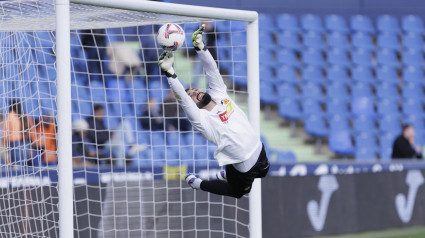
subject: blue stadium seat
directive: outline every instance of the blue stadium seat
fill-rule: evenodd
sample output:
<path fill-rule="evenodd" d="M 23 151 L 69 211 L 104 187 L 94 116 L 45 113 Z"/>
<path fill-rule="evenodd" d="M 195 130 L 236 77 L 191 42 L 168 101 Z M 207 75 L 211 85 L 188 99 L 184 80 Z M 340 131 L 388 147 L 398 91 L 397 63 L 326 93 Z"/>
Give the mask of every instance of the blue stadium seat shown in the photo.
<path fill-rule="evenodd" d="M 351 73 L 353 82 L 355 83 L 359 82 L 369 84 L 374 84 L 375 82 L 372 70 L 370 67 L 359 65 L 358 65 L 353 68 L 352 67 Z"/>
<path fill-rule="evenodd" d="M 276 78 L 274 74 L 274 67 L 273 67 L 266 65 L 260 65 L 260 82 L 275 83 L 277 82 Z"/>
<path fill-rule="evenodd" d="M 328 119 L 329 129 L 331 132 L 334 131 L 346 130 L 350 130 L 350 127 L 348 118 L 344 115 L 338 114 L 333 114 L 335 115 L 331 115 Z"/>
<path fill-rule="evenodd" d="M 269 104 L 273 104 L 277 102 L 277 96 L 273 86 L 271 83 L 264 83 L 264 82 L 260 84 L 260 100 L 262 103 Z"/>
<path fill-rule="evenodd" d="M 352 35 L 351 36 L 351 42 L 353 47 L 357 48 L 361 48 L 367 50 L 373 50 L 375 49 L 375 45 L 373 43 L 371 35 L 363 32 L 357 32 Z"/>
<path fill-rule="evenodd" d="M 404 98 L 404 103 L 406 102 L 405 100 L 410 99 L 420 102 L 423 102 L 425 99 L 425 97 L 422 85 L 420 85 L 413 83 L 405 83 L 403 87 L 402 88 L 402 94 L 403 100 Z"/>
<path fill-rule="evenodd" d="M 345 100 L 336 99 L 326 100 L 326 112 L 327 116 L 331 116 L 336 114 L 339 115 L 346 115 L 349 113 L 347 104 Z"/>
<path fill-rule="evenodd" d="M 246 23 L 243 21 L 237 21 L 233 20 L 231 21 L 230 22 L 230 31 L 235 32 L 245 31 L 246 29 Z"/>
<path fill-rule="evenodd" d="M 391 160 L 392 150 L 394 141 L 398 135 L 398 132 L 393 132 L 389 131 L 391 132 L 382 133 L 379 137 L 380 147 L 380 157 L 381 161 L 386 161 Z"/>
<path fill-rule="evenodd" d="M 412 49 L 420 51 L 423 51 L 424 49 L 424 39 L 422 34 L 412 32 L 408 32 L 404 34 L 402 40 L 403 47 L 406 49 Z"/>
<path fill-rule="evenodd" d="M 348 130 L 343 130 L 339 131 L 335 130 L 336 131 L 331 131 L 329 135 L 329 140 L 328 145 L 329 143 L 329 148 L 338 155 L 347 156 L 353 155 L 355 151 L 352 143 L 350 134 Z"/>
<path fill-rule="evenodd" d="M 169 166 L 177 166 L 180 164 L 179 153 L 179 147 L 173 146 L 166 146 L 165 151 L 166 165 Z"/>
<path fill-rule="evenodd" d="M 278 115 L 282 117 L 291 120 L 298 120 L 302 118 L 302 113 L 299 105 L 297 100 L 296 99 L 288 98 L 284 98 L 278 101 Z"/>
<path fill-rule="evenodd" d="M 325 25 L 327 30 L 331 32 L 339 32 L 344 33 L 344 34 L 349 32 L 349 29 L 345 20 L 342 16 L 334 14 L 333 14 L 325 17 Z"/>
<path fill-rule="evenodd" d="M 231 41 L 232 45 L 237 46 L 245 46 L 247 45 L 246 36 L 246 32 L 242 32 L 236 31 L 238 32 L 232 32 L 231 37 Z"/>
<path fill-rule="evenodd" d="M 416 137 L 421 137 L 417 135 L 421 135 L 423 136 L 424 131 L 425 133 L 424 116 L 423 114 L 421 115 L 417 113 L 409 114 L 404 116 L 403 124 L 408 124 L 413 126 L 415 130 L 416 139 Z M 421 141 L 423 142 L 424 140 L 422 137 Z M 421 143 L 420 145 L 422 145 Z"/>
<path fill-rule="evenodd" d="M 322 94 L 322 89 L 320 85 L 312 82 L 306 82 L 301 88 L 301 95 L 303 99 L 304 100 L 308 98 L 315 99 L 313 100 L 319 101 L 323 101 L 324 99 L 323 92 Z"/>
<path fill-rule="evenodd" d="M 401 47 L 398 36 L 396 33 L 388 32 L 382 32 L 384 33 L 380 33 L 377 37 L 377 43 L 378 47 L 388 49 L 395 51 L 400 51 Z"/>
<path fill-rule="evenodd" d="M 180 136 L 178 132 L 173 132 L 167 131 L 165 135 L 166 137 L 166 145 L 169 146 L 176 146 L 180 145 Z"/>
<path fill-rule="evenodd" d="M 402 55 L 402 60 L 403 64 L 407 65 L 411 65 L 421 67 L 425 64 L 424 63 L 423 51 L 420 51 L 412 49 L 407 49 L 409 50 L 404 51 Z"/>
<path fill-rule="evenodd" d="M 193 162 L 194 158 L 194 150 L 193 146 L 183 146 L 185 147 L 180 147 L 180 159 L 181 159 L 183 164 L 188 164 Z"/>
<path fill-rule="evenodd" d="M 386 82 L 381 82 L 376 88 L 376 95 L 378 99 L 392 99 L 392 101 L 398 101 L 398 99 L 399 99 L 397 86 L 395 84 Z"/>
<path fill-rule="evenodd" d="M 260 48 L 259 50 L 259 54 L 260 62 L 261 62 L 260 66 L 264 65 L 265 66 L 274 67 L 276 64 L 275 54 L 273 49 L 265 48 Z M 246 57 L 246 50 L 244 47 L 245 55 Z M 291 62 L 291 64 L 294 64 L 298 62 L 296 62 Z M 277 59 L 278 60 L 280 59 L 280 55 Z M 243 60 L 246 61 L 246 58 Z"/>
<path fill-rule="evenodd" d="M 300 30 L 298 23 L 298 20 L 296 16 L 289 14 L 279 14 L 276 19 L 277 24 L 278 28 L 284 31 L 299 32 Z"/>
<path fill-rule="evenodd" d="M 370 118 L 362 116 L 354 118 L 353 119 L 353 132 L 357 135 L 364 133 L 368 133 L 368 134 L 372 135 L 376 134 L 377 130 L 375 123 L 375 120 L 371 120 Z"/>
<path fill-rule="evenodd" d="M 153 165 L 159 167 L 164 165 L 165 163 L 165 146 L 152 146 L 151 149 L 152 150 L 151 155 L 153 157 L 151 157 L 153 161 Z"/>
<path fill-rule="evenodd" d="M 336 65 L 346 67 L 348 67 L 350 64 L 348 57 L 347 51 L 343 49 L 335 48 L 333 48 L 327 52 L 327 59 L 328 63 L 332 65 Z"/>
<path fill-rule="evenodd" d="M 308 98 L 301 100 L 302 107 L 302 111 L 304 116 L 304 118 L 306 118 L 311 115 L 315 115 L 322 116 L 323 113 L 321 107 L 320 102 L 312 98 Z"/>
<path fill-rule="evenodd" d="M 354 118 L 355 117 L 362 117 L 373 118 L 376 116 L 374 108 L 374 105 L 373 98 L 369 97 L 356 97 L 358 98 L 353 98 L 351 102 L 351 112 Z"/>
<path fill-rule="evenodd" d="M 302 71 L 302 76 L 303 82 L 309 82 L 319 84 L 325 84 L 325 79 L 323 75 L 322 69 L 318 67 L 312 66 L 306 66 L 308 67 L 304 67 Z"/>
<path fill-rule="evenodd" d="M 260 48 L 275 49 L 276 47 L 274 40 L 274 32 L 272 32 L 260 30 L 259 35 L 259 46 Z"/>
<path fill-rule="evenodd" d="M 355 138 L 355 144 L 356 148 L 369 147 L 370 147 L 375 150 L 377 149 L 377 141 L 374 133 L 369 133 L 366 131 L 363 132 L 361 132 L 356 135 L 355 134 L 354 140 Z"/>
<path fill-rule="evenodd" d="M 284 65 L 284 66 L 279 67 L 277 70 L 277 80 L 280 82 L 286 82 L 296 84 L 300 83 L 300 81 L 298 79 L 297 73 L 295 68 L 287 66 Z"/>
<path fill-rule="evenodd" d="M 406 32 L 412 32 L 420 34 L 423 34 L 424 32 L 424 27 L 423 22 L 421 17 L 416 15 L 407 15 L 402 18 L 402 29 Z"/>
<path fill-rule="evenodd" d="M 263 13 L 258 15 L 259 25 L 259 29 L 262 31 L 273 31 L 276 29 L 276 25 L 273 16 L 269 14 L 265 14 Z"/>
<path fill-rule="evenodd" d="M 384 65 L 390 67 L 399 68 L 400 66 L 400 64 L 398 60 L 396 52 L 392 50 L 384 48 L 381 48 L 377 53 L 377 63 L 380 65 Z"/>
<path fill-rule="evenodd" d="M 155 146 L 164 146 L 165 144 L 165 134 L 164 132 L 152 131 L 151 135 L 152 145 Z"/>
<path fill-rule="evenodd" d="M 412 98 L 406 99 L 408 100 L 403 101 L 402 108 L 402 113 L 405 115 L 415 114 L 419 115 L 423 118 L 424 117 L 424 113 L 423 104 L 422 102 Z"/>
<path fill-rule="evenodd" d="M 353 31 L 356 31 L 363 32 L 371 34 L 375 33 L 375 29 L 372 24 L 372 22 L 369 17 L 368 17 L 364 15 L 355 15 L 350 18 L 350 26 Z"/>
<path fill-rule="evenodd" d="M 374 67 L 374 62 L 372 56 L 372 52 L 369 50 L 363 48 L 359 48 L 352 51 L 352 62 L 357 65 L 367 66 L 370 67 Z"/>
<path fill-rule="evenodd" d="M 301 48 L 301 44 L 297 33 L 289 31 L 285 31 L 278 34 L 278 45 L 283 48 L 287 48 L 295 50 L 300 50 Z"/>
<path fill-rule="evenodd" d="M 322 67 L 325 65 L 325 61 L 323 57 L 322 51 L 318 49 L 311 48 L 307 48 L 302 51 L 302 62 L 307 65 Z"/>
<path fill-rule="evenodd" d="M 233 78 L 236 85 L 243 86 L 247 86 L 247 63 L 245 62 L 234 62 L 233 72 L 234 76 Z M 164 96 L 166 96 L 165 94 Z"/>
<path fill-rule="evenodd" d="M 232 60 L 235 61 L 241 61 L 246 62 L 247 58 L 247 56 L 246 47 L 233 47 L 232 50 Z M 270 61 L 270 58 L 269 59 Z"/>
<path fill-rule="evenodd" d="M 306 31 L 313 31 L 322 32 L 324 29 L 322 23 L 322 22 L 319 16 L 311 14 L 306 14 L 302 16 L 301 17 L 301 27 Z"/>
<path fill-rule="evenodd" d="M 373 94 L 372 87 L 368 84 L 361 82 L 360 82 L 353 84 L 351 87 L 351 95 L 353 99 L 357 98 L 361 98 L 365 97 L 369 98 L 373 98 Z"/>
<path fill-rule="evenodd" d="M 408 66 L 404 68 L 402 72 L 402 77 L 405 83 L 413 83 L 419 85 L 424 85 L 425 83 L 424 77 L 424 73 L 421 67 L 413 66 Z"/>
<path fill-rule="evenodd" d="M 382 117 L 386 115 L 391 115 L 400 116 L 400 112 L 398 107 L 398 103 L 397 101 L 386 98 L 377 101 L 377 111 L 379 116 Z"/>
<path fill-rule="evenodd" d="M 356 161 L 365 161 L 376 160 L 376 148 L 372 146 L 361 147 L 357 147 L 357 145 L 355 149 L 355 154 L 354 156 Z"/>
<path fill-rule="evenodd" d="M 326 88 L 326 94 L 328 99 L 337 99 L 341 100 L 346 101 L 348 100 L 349 96 L 347 89 L 347 85 L 344 83 L 337 82 L 333 82 L 329 84 L 328 84 Z"/>
<path fill-rule="evenodd" d="M 280 49 L 277 53 L 278 56 L 277 59 L 279 65 L 286 65 L 294 67 L 299 67 L 300 65 L 300 64 L 296 55 L 296 53 L 294 50 L 288 49 Z M 262 62 L 264 62 L 263 60 Z"/>
<path fill-rule="evenodd" d="M 348 73 L 346 68 L 336 65 L 331 65 L 327 70 L 327 78 L 329 82 L 336 82 L 344 84 L 348 84 L 350 83 Z"/>
<path fill-rule="evenodd" d="M 379 121 L 379 131 L 380 129 L 381 133 L 390 132 L 397 133 L 401 132 L 401 130 L 400 117 L 397 115 L 384 115 Z"/>
<path fill-rule="evenodd" d="M 91 96 L 94 103 L 104 103 L 106 100 L 106 93 L 104 85 L 100 82 L 95 80 L 94 82 L 93 80 L 90 82 L 90 86 Z"/>
<path fill-rule="evenodd" d="M 330 47 L 332 47 L 344 49 L 348 49 L 350 48 L 350 44 L 349 44 L 347 35 L 343 33 L 337 32 L 331 32 L 331 33 L 327 35 L 327 45 Z"/>
<path fill-rule="evenodd" d="M 328 129 L 327 129 L 324 117 L 319 116 L 319 115 L 312 114 L 305 118 L 304 121 L 304 125 L 306 133 L 315 137 L 324 137 L 328 136 Z"/>
<path fill-rule="evenodd" d="M 382 15 L 377 18 L 377 27 L 378 31 L 382 32 L 386 32 L 395 33 L 397 34 L 400 33 L 400 29 L 398 21 L 394 16 L 390 15 Z"/>
<path fill-rule="evenodd" d="M 298 92 L 297 88 L 294 84 L 286 83 L 281 83 L 276 86 L 277 91 L 277 96 L 279 99 L 286 98 L 297 99 L 298 97 Z"/>
<path fill-rule="evenodd" d="M 378 67 L 376 73 L 377 77 L 377 81 L 380 83 L 388 83 L 396 85 L 399 85 L 400 83 L 398 76 L 397 70 L 395 68 L 386 66 L 380 66 L 382 67 Z"/>
<path fill-rule="evenodd" d="M 288 163 L 289 162 L 295 162 L 296 160 L 296 155 L 291 151 L 276 151 L 276 162 Z"/>
<path fill-rule="evenodd" d="M 308 48 L 323 49 L 325 46 L 322 33 L 320 32 L 312 31 L 308 31 L 302 35 L 303 41 L 303 45 Z"/>

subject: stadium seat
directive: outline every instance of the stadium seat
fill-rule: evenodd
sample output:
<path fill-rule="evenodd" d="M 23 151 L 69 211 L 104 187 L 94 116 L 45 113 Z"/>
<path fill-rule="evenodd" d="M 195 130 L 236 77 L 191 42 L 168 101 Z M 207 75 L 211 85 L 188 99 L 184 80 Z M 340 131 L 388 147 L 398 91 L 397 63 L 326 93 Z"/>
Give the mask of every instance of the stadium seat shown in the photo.
<path fill-rule="evenodd" d="M 291 120 L 298 120 L 302 118 L 302 113 L 299 105 L 297 100 L 290 98 L 285 98 L 278 101 L 278 114 L 283 118 L 285 118 Z"/>
<path fill-rule="evenodd" d="M 259 36 L 259 44 L 260 48 L 264 48 L 273 49 L 276 47 L 274 39 L 274 32 L 267 31 L 261 30 L 260 29 Z"/>
<path fill-rule="evenodd" d="M 323 97 L 322 89 L 320 85 L 312 82 L 306 82 L 301 88 L 301 95 L 303 99 L 304 100 L 308 98 L 310 98 L 320 102 L 324 100 L 324 95 Z"/>
<path fill-rule="evenodd" d="M 339 32 L 344 33 L 344 34 L 349 32 L 349 29 L 345 20 L 342 16 L 334 14 L 333 14 L 325 17 L 325 25 L 327 30 L 331 32 Z"/>
<path fill-rule="evenodd" d="M 349 97 L 349 95 L 347 89 L 347 85 L 344 83 L 337 82 L 333 82 L 329 84 L 328 84 L 326 88 L 326 91 L 327 99 L 336 99 L 344 101 L 347 101 Z"/>
<path fill-rule="evenodd" d="M 400 116 L 400 113 L 397 101 L 386 98 L 377 101 L 377 111 L 379 116 L 382 117 L 386 115 L 389 115 Z"/>
<path fill-rule="evenodd" d="M 276 151 L 276 162 L 286 163 L 291 162 L 295 162 L 296 160 L 296 155 L 291 151 Z"/>
<path fill-rule="evenodd" d="M 370 67 L 374 67 L 374 62 L 372 56 L 372 52 L 369 50 L 363 48 L 359 48 L 352 51 L 352 62 L 356 65 L 360 65 Z"/>
<path fill-rule="evenodd" d="M 356 146 L 355 150 L 355 154 L 354 156 L 356 161 L 365 161 L 376 160 L 376 148 L 371 146 L 362 147 L 358 147 Z"/>
<path fill-rule="evenodd" d="M 400 29 L 398 21 L 394 16 L 390 15 L 382 15 L 377 17 L 377 27 L 378 31 L 383 32 L 388 32 L 397 34 L 400 33 Z"/>
<path fill-rule="evenodd" d="M 328 117 L 335 115 L 335 114 L 340 115 L 346 115 L 349 113 L 347 104 L 345 100 L 336 99 L 326 100 L 326 113 Z"/>
<path fill-rule="evenodd" d="M 260 100 L 262 103 L 269 104 L 273 104 L 277 102 L 277 96 L 273 86 L 271 83 L 264 83 L 264 82 L 260 84 Z"/>
<path fill-rule="evenodd" d="M 277 61 L 279 65 L 287 65 L 293 67 L 299 67 L 300 65 L 300 64 L 296 55 L 296 53 L 294 50 L 288 49 L 280 49 L 277 53 Z M 264 62 L 263 60 L 262 62 Z"/>
<path fill-rule="evenodd" d="M 289 14 L 281 14 L 277 16 L 276 21 L 278 28 L 284 31 L 288 31 L 298 33 L 300 30 L 298 23 L 298 19 L 296 17 L 296 16 Z"/>
<path fill-rule="evenodd" d="M 308 31 L 302 35 L 303 43 L 304 46 L 308 48 L 321 49 L 323 49 L 325 46 L 322 33 L 320 32 L 312 31 Z"/>
<path fill-rule="evenodd" d="M 245 62 L 234 62 L 233 65 L 233 79 L 236 85 L 243 86 L 247 86 L 247 63 Z M 166 94 L 162 94 L 165 95 L 162 97 L 166 96 Z"/>
<path fill-rule="evenodd" d="M 166 145 L 169 146 L 176 146 L 180 145 L 180 137 L 178 132 L 173 132 L 167 131 L 165 135 L 166 137 Z"/>
<path fill-rule="evenodd" d="M 171 146 L 166 146 L 165 153 L 164 151 L 165 155 L 166 161 L 165 160 L 167 166 L 177 166 L 180 164 L 179 153 L 179 147 Z"/>
<path fill-rule="evenodd" d="M 165 144 L 165 136 L 164 132 L 153 131 L 151 134 L 151 145 L 156 146 L 164 146 Z"/>
<path fill-rule="evenodd" d="M 278 58 L 276 57 L 273 49 L 265 48 L 260 48 L 259 50 L 259 54 L 260 62 L 261 62 L 260 66 L 266 66 L 273 67 L 276 65 L 276 61 L 279 60 L 280 56 L 280 54 Z M 291 64 L 295 64 L 298 62 L 296 61 L 294 62 L 290 62 Z M 244 49 L 245 53 L 246 56 L 246 49 Z M 245 59 L 242 61 L 246 61 L 246 57 Z"/>
<path fill-rule="evenodd" d="M 241 32 L 237 31 L 238 32 L 232 32 L 231 37 L 231 42 L 233 46 L 245 46 L 247 45 L 246 36 L 246 32 L 244 31 Z"/>
<path fill-rule="evenodd" d="M 295 50 L 300 50 L 301 48 L 301 44 L 297 33 L 289 31 L 285 31 L 278 34 L 278 45 L 283 48 L 287 48 Z"/>
<path fill-rule="evenodd" d="M 367 50 L 373 50 L 375 49 L 375 45 L 373 43 L 371 35 L 363 32 L 355 32 L 351 37 L 351 42 L 353 47 L 357 48 L 361 48 Z"/>
<path fill-rule="evenodd" d="M 352 99 L 351 104 L 351 112 L 354 118 L 355 117 L 362 117 L 373 118 L 376 116 L 374 108 L 373 99 L 370 97 L 357 97 Z"/>
<path fill-rule="evenodd" d="M 350 48 L 350 44 L 349 44 L 347 35 L 343 33 L 337 32 L 332 32 L 327 35 L 327 43 L 328 47 L 331 47 L 343 49 L 348 49 Z"/>
<path fill-rule="evenodd" d="M 373 94 L 372 87 L 368 84 L 361 82 L 360 82 L 353 84 L 351 87 L 351 95 L 353 99 L 360 98 L 365 98 L 363 97 L 369 98 L 373 98 Z"/>
<path fill-rule="evenodd" d="M 391 160 L 392 150 L 393 145 L 394 141 L 398 135 L 398 132 L 387 132 L 385 133 L 384 133 L 379 136 L 380 152 L 380 157 L 381 161 L 386 161 Z"/>
<path fill-rule="evenodd" d="M 274 20 L 273 16 L 269 14 L 265 14 L 263 13 L 258 15 L 259 23 L 259 30 L 262 31 L 274 31 L 276 28 L 277 27 Z"/>
<path fill-rule="evenodd" d="M 347 51 L 343 49 L 335 48 L 333 48 L 327 52 L 327 59 L 328 63 L 332 65 L 336 65 L 346 67 L 348 67 L 350 64 L 348 57 Z"/>
<path fill-rule="evenodd" d="M 304 116 L 304 118 L 306 118 L 311 115 L 323 116 L 322 115 L 323 113 L 321 107 L 320 102 L 314 99 L 310 98 L 306 98 L 301 101 L 302 107 L 302 112 Z"/>
<path fill-rule="evenodd" d="M 314 31 L 321 32 L 324 30 L 322 22 L 319 16 L 311 14 L 307 14 L 302 16 L 301 17 L 301 26 L 303 30 L 308 31 Z"/>
<path fill-rule="evenodd" d="M 273 67 L 266 65 L 260 65 L 260 82 L 275 83 L 277 82 L 276 78 L 274 74 L 274 67 Z"/>
<path fill-rule="evenodd" d="M 420 34 L 423 34 L 424 32 L 424 27 L 423 22 L 421 17 L 416 15 L 407 15 L 402 18 L 402 29 L 406 32 L 412 32 Z"/>
<path fill-rule="evenodd" d="M 381 82 L 376 88 L 376 95 L 378 99 L 385 99 L 389 100 L 392 99 L 392 101 L 398 101 L 398 99 L 399 99 L 397 86 L 395 84 L 386 82 Z"/>
<path fill-rule="evenodd" d="M 244 47 L 233 47 L 232 50 L 232 60 L 235 61 L 246 61 L 247 59 L 247 55 L 246 48 Z M 270 57 L 269 60 L 271 59 Z"/>
<path fill-rule="evenodd" d="M 322 67 L 325 65 L 325 61 L 323 57 L 322 51 L 318 49 L 311 48 L 307 48 L 302 51 L 302 61 L 304 64 L 313 66 Z"/>
<path fill-rule="evenodd" d="M 419 85 L 423 85 L 425 84 L 424 73 L 421 67 L 413 66 L 408 66 L 404 68 L 402 72 L 402 77 L 405 83 L 413 83 Z"/>
<path fill-rule="evenodd" d="M 409 50 L 407 49 L 412 49 L 420 51 L 423 51 L 424 49 L 424 39 L 422 34 L 412 32 L 408 32 L 403 35 L 402 42 L 404 49 Z"/>
<path fill-rule="evenodd" d="M 382 32 L 384 33 L 380 33 L 377 37 L 377 45 L 379 48 L 383 48 L 388 49 L 395 51 L 400 51 L 401 49 L 401 45 L 399 41 L 398 35 L 396 33 L 388 32 Z"/>
<path fill-rule="evenodd" d="M 420 101 L 416 99 L 412 98 L 408 98 L 407 100 L 403 101 L 402 106 L 402 113 L 405 115 L 409 115 L 414 114 L 419 115 L 423 118 L 424 116 L 424 112 L 423 103 Z"/>
<path fill-rule="evenodd" d="M 306 133 L 315 137 L 319 137 L 319 138 L 328 136 L 328 130 L 325 122 L 324 117 L 319 116 L 314 114 L 310 114 L 307 118 L 304 119 L 304 125 Z"/>
<path fill-rule="evenodd" d="M 339 131 L 335 130 L 336 131 L 331 131 L 329 134 L 329 140 L 328 145 L 329 143 L 329 148 L 334 152 L 339 155 L 346 156 L 350 156 L 354 154 L 354 148 L 352 143 L 350 134 L 348 130 L 343 130 Z"/>
<path fill-rule="evenodd" d="M 302 71 L 302 76 L 303 82 L 307 83 L 308 82 L 319 84 L 325 84 L 325 79 L 323 75 L 322 69 L 318 67 L 312 66 L 306 66 L 308 67 L 304 67 Z"/>
<path fill-rule="evenodd" d="M 353 118 L 353 132 L 357 135 L 364 133 L 367 133 L 371 135 L 375 135 L 377 131 L 376 125 L 375 124 L 375 120 L 371 120 L 370 118 L 362 116 L 358 117 Z"/>
<path fill-rule="evenodd" d="M 337 82 L 337 83 L 348 84 L 350 83 L 348 73 L 346 68 L 336 65 L 331 65 L 327 70 L 327 78 L 330 83 Z"/>
<path fill-rule="evenodd" d="M 90 90 L 92 99 L 94 103 L 104 103 L 106 100 L 106 93 L 104 85 L 100 82 L 95 80 L 92 80 L 90 83 Z"/>
<path fill-rule="evenodd" d="M 328 119 L 329 129 L 331 132 L 333 131 L 348 130 L 346 131 L 350 130 L 350 127 L 348 117 L 347 119 L 346 115 L 334 114 L 335 115 L 331 115 Z"/>
<path fill-rule="evenodd" d="M 284 66 L 279 67 L 277 70 L 277 80 L 280 82 L 286 82 L 290 83 L 297 84 L 300 82 L 298 79 L 297 73 L 295 68 L 287 66 L 284 65 Z"/>
<path fill-rule="evenodd" d="M 414 100 L 419 102 L 423 102 L 425 99 L 425 97 L 422 85 L 413 83 L 406 83 L 402 88 L 402 96 L 404 100 L 404 104 L 406 102 L 405 100 L 409 99 Z"/>
<path fill-rule="evenodd" d="M 180 158 L 183 164 L 187 164 L 191 163 L 194 159 L 194 150 L 193 146 L 183 146 L 185 147 L 180 147 Z"/>
<path fill-rule="evenodd" d="M 277 96 L 279 99 L 286 98 L 297 99 L 298 97 L 298 93 L 297 88 L 294 84 L 286 83 L 281 83 L 276 86 L 277 91 Z"/>
<path fill-rule="evenodd" d="M 401 130 L 400 117 L 397 115 L 384 115 L 379 121 L 379 131 L 380 129 L 381 133 L 390 132 L 397 133 L 401 132 Z"/>
<path fill-rule="evenodd" d="M 373 70 L 369 67 L 360 65 L 358 65 L 353 68 L 352 67 L 351 73 L 353 82 L 356 83 L 360 82 L 363 83 L 370 84 L 370 85 L 375 83 L 374 77 L 372 71 Z"/>
<path fill-rule="evenodd" d="M 397 71 L 395 68 L 386 66 L 380 66 L 382 67 L 378 67 L 376 72 L 377 78 L 378 83 L 391 83 L 389 84 L 399 85 L 400 83 L 400 79 L 399 81 Z"/>
<path fill-rule="evenodd" d="M 420 51 L 412 49 L 407 49 L 409 50 L 404 51 L 402 55 L 402 60 L 403 64 L 407 65 L 411 65 L 421 67 L 425 64 L 424 63 L 423 51 Z"/>
<path fill-rule="evenodd" d="M 350 26 L 353 31 L 363 32 L 371 34 L 375 33 L 375 30 L 369 17 L 368 17 L 364 15 L 355 15 L 351 17 L 350 22 Z"/>
<path fill-rule="evenodd" d="M 235 32 L 246 31 L 246 23 L 242 21 L 237 21 L 233 20 L 231 21 L 230 22 L 230 30 L 231 32 Z"/>
<path fill-rule="evenodd" d="M 395 68 L 399 68 L 400 66 L 400 64 L 398 60 L 396 52 L 390 49 L 382 48 L 377 53 L 377 57 L 376 57 L 378 65 L 382 65 Z"/>
<path fill-rule="evenodd" d="M 372 133 L 368 133 L 368 131 L 358 133 L 354 138 L 356 150 L 358 148 L 364 148 L 366 147 L 371 150 L 376 151 L 378 146 L 377 147 L 377 142 L 375 136 L 376 135 Z M 374 156 L 373 158 L 375 158 Z"/>
<path fill-rule="evenodd" d="M 412 113 L 404 116 L 403 124 L 408 125 L 406 124 L 411 125 L 414 127 L 416 136 L 417 135 L 423 135 L 423 132 L 425 132 L 424 117 L 423 113 L 422 115 L 417 113 Z M 424 140 L 425 139 L 421 139 L 422 143 Z M 417 136 L 415 137 L 419 137 L 421 136 Z M 420 145 L 422 145 L 421 143 Z"/>

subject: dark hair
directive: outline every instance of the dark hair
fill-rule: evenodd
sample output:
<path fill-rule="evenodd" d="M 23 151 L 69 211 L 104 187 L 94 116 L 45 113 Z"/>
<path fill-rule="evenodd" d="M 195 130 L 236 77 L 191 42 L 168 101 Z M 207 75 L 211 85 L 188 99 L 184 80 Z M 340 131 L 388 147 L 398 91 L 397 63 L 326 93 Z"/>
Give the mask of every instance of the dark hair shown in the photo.
<path fill-rule="evenodd" d="M 12 100 L 11 102 L 10 100 L 9 107 L 9 112 L 13 111 L 17 113 L 16 114 L 20 115 L 23 114 L 22 105 L 20 101 L 16 100 Z"/>
<path fill-rule="evenodd" d="M 409 124 L 404 124 L 402 127 L 402 132 L 406 132 L 404 131 L 410 127 L 413 127 L 413 125 Z"/>
<path fill-rule="evenodd" d="M 103 109 L 105 108 L 101 105 L 95 105 L 94 107 L 94 111 L 97 111 Z"/>

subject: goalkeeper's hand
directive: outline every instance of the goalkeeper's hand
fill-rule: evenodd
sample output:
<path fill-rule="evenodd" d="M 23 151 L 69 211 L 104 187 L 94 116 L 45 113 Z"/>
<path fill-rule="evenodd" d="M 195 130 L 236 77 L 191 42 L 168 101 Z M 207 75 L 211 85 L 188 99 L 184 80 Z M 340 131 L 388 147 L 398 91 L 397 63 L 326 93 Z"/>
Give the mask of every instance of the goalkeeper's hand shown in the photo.
<path fill-rule="evenodd" d="M 205 28 L 205 24 L 202 24 L 192 35 L 192 43 L 195 48 L 197 51 L 202 50 L 204 49 L 205 45 L 202 38 L 203 33 Z"/>
<path fill-rule="evenodd" d="M 161 69 L 165 71 L 167 77 L 170 77 L 175 74 L 175 72 L 173 66 L 174 61 L 173 52 L 166 51 L 164 50 L 160 56 L 158 60 L 158 63 L 161 68 Z"/>

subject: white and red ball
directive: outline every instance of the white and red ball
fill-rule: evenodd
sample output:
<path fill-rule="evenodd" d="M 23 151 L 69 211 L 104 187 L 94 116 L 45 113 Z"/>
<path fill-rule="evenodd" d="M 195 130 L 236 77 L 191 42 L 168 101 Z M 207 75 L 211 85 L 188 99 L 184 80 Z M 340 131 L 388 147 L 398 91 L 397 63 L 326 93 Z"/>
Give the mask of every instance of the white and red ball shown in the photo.
<path fill-rule="evenodd" d="M 185 34 L 183 28 L 177 24 L 171 23 L 167 23 L 163 25 L 162 25 L 160 29 L 158 30 L 157 35 L 157 40 L 159 45 L 165 50 L 170 51 L 174 51 L 184 44 L 185 38 Z"/>

